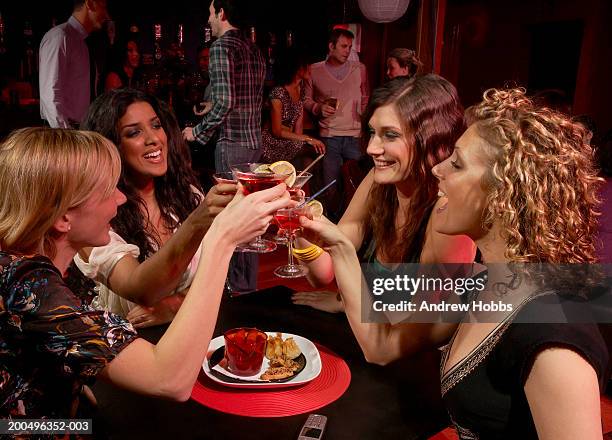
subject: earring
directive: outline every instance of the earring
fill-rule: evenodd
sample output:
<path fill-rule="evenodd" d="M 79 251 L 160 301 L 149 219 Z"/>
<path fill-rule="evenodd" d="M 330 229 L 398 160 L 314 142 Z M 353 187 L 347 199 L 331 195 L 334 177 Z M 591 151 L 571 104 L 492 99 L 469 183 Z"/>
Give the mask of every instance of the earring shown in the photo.
<path fill-rule="evenodd" d="M 69 223 L 67 226 L 67 231 L 70 231 L 71 230 L 71 226 Z"/>

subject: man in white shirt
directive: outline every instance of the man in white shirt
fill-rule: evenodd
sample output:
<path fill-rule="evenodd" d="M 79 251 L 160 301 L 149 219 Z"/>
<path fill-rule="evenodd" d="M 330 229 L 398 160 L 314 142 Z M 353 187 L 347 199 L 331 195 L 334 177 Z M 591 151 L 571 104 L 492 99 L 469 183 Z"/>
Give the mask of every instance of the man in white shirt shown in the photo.
<path fill-rule="evenodd" d="M 44 36 L 41 42 L 39 52 L 39 81 L 41 118 L 47 121 L 50 126 L 56 128 L 77 128 L 84 117 L 90 103 L 90 74 L 89 53 L 85 38 L 93 31 L 102 29 L 104 22 L 109 20 L 107 5 L 107 0 L 74 0 L 73 12 L 68 21 L 52 28 Z"/>

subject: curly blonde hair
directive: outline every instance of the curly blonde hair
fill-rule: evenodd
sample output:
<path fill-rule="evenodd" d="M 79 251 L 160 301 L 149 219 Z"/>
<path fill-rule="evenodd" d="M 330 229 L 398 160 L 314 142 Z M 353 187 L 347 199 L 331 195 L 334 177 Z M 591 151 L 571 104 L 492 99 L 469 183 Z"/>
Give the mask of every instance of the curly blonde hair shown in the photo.
<path fill-rule="evenodd" d="M 474 124 L 478 133 L 487 145 L 485 149 L 492 165 L 484 178 L 484 183 L 489 192 L 483 219 L 485 227 L 491 227 L 495 218 L 500 220 L 502 236 L 507 244 L 506 257 L 515 262 L 582 263 L 596 262 L 594 239 L 597 228 L 597 209 L 600 202 L 597 195 L 602 179 L 598 178 L 593 153 L 588 141 L 588 133 L 581 124 L 574 123 L 566 116 L 546 108 L 537 107 L 525 94 L 525 90 L 518 88 L 507 90 L 489 89 L 484 93 L 482 102 L 468 109 L 466 116 L 469 124 Z"/>

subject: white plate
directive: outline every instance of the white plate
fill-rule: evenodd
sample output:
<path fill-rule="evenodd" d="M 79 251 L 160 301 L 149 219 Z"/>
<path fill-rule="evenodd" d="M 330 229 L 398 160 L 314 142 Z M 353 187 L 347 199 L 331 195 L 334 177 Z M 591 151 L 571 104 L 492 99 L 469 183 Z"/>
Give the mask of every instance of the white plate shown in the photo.
<path fill-rule="evenodd" d="M 255 381 L 250 377 L 244 379 L 250 382 L 229 382 L 219 377 L 212 374 L 209 363 L 210 358 L 215 351 L 224 345 L 224 337 L 220 336 L 213 339 L 209 346 L 207 355 L 202 365 L 205 374 L 213 381 L 229 387 L 240 388 L 277 388 L 290 387 L 307 383 L 319 376 L 322 367 L 320 355 L 315 345 L 309 340 L 301 336 L 288 333 L 282 333 L 283 340 L 292 337 L 306 358 L 306 364 L 303 370 L 285 382 L 270 382 L 257 379 L 269 367 L 269 360 L 265 357 L 260 371 L 256 376 Z M 276 336 L 277 332 L 264 332 L 270 336 Z M 224 370 L 223 373 L 229 376 L 232 374 Z"/>

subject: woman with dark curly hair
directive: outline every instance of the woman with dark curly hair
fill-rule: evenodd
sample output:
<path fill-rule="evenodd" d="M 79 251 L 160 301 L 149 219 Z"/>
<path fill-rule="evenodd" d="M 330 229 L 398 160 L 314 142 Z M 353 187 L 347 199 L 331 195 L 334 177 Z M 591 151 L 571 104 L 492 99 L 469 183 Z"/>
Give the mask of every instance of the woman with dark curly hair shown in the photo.
<path fill-rule="evenodd" d="M 597 190 L 599 183 L 586 130 L 563 114 L 534 106 L 521 89 L 502 91 L 493 89 L 485 92 L 484 101 L 470 109 L 468 116 L 469 128 L 456 142 L 452 155 L 433 168 L 439 188 L 433 227 L 437 233 L 454 236 L 465 234 L 475 241 L 487 266 L 486 290 L 472 292 L 461 300 L 471 309 L 460 324 L 445 323 L 386 325 L 359 321 L 361 280 L 343 275 L 357 263 L 357 257 L 349 241 L 324 221 L 304 219 L 302 223 L 330 252 L 351 326 L 368 360 L 383 364 L 430 346 L 446 344 L 442 351 L 441 390 L 451 418 L 461 439 L 495 438 L 500 439 L 602 439 L 599 388 L 607 379 L 608 350 L 596 324 L 586 322 L 557 324 L 559 315 L 543 315 L 561 306 L 574 313 L 578 308 L 568 302 L 572 295 L 551 285 L 546 285 L 533 269 L 566 275 L 561 270 L 585 270 L 578 265 L 596 262 L 594 236 L 597 228 Z M 488 295 L 505 306 L 504 313 L 477 313 L 476 304 L 482 304 Z"/>
<path fill-rule="evenodd" d="M 175 118 L 168 108 L 155 97 L 134 89 L 116 89 L 103 94 L 92 103 L 82 128 L 100 133 L 116 144 L 122 158 L 122 171 L 118 187 L 127 197 L 126 203 L 119 207 L 117 216 L 112 220 L 111 242 L 106 246 L 82 250 L 74 260 L 84 273 L 99 282 L 99 296 L 97 306 L 127 317 L 137 326 L 155 325 L 171 320 L 179 306 L 196 270 L 201 250 L 200 243 L 213 218 L 230 201 L 236 185 L 213 186 L 203 204 L 204 197 L 190 166 L 190 158 Z"/>
<path fill-rule="evenodd" d="M 464 130 L 463 109 L 454 86 L 440 76 L 430 74 L 409 79 L 396 78 L 373 92 L 365 114 L 363 132 L 370 135 L 367 151 L 374 161 L 374 168 L 362 181 L 337 227 L 338 231 L 345 237 L 353 252 L 358 250 L 361 263 L 383 264 L 408 263 L 460 263 L 474 261 L 475 245 L 465 237 L 451 237 L 437 233 L 433 227 L 438 215 L 436 210 L 437 194 L 436 180 L 431 171 L 432 166 L 449 156 L 456 140 Z M 315 261 L 308 263 L 310 270 L 308 277 L 312 284 L 322 286 L 329 284 L 335 277 L 340 286 L 343 276 L 353 277 L 360 270 L 358 263 L 346 273 L 334 272 L 331 255 L 325 253 Z M 293 298 L 295 303 L 333 312 L 342 311 L 346 306 L 334 292 L 298 292 Z M 349 319 L 361 320 L 360 311 L 346 310 Z"/>

